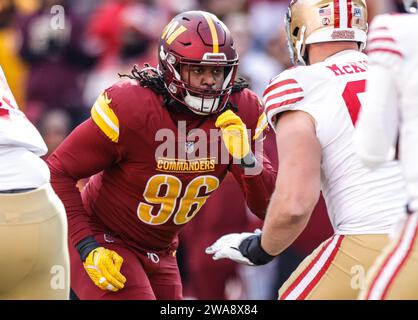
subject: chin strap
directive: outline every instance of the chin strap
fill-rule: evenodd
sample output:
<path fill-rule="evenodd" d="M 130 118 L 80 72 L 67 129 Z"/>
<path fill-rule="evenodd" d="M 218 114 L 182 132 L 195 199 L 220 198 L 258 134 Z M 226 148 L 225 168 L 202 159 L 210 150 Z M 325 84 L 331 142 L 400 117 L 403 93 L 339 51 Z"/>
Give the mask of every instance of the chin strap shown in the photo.
<path fill-rule="evenodd" d="M 202 115 L 207 115 L 209 114 L 217 111 L 219 107 L 219 102 L 220 98 L 219 97 L 215 99 L 204 99 L 190 95 L 187 91 L 186 97 L 185 95 L 184 101 L 189 107 L 191 110 L 197 114 Z"/>

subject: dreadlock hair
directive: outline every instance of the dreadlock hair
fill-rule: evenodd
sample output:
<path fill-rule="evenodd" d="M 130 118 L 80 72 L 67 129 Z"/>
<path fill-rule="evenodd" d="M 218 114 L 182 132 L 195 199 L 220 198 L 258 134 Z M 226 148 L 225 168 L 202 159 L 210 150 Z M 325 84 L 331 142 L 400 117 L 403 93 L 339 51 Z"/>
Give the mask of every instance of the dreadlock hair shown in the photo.
<path fill-rule="evenodd" d="M 148 87 L 158 94 L 163 94 L 167 91 L 164 84 L 162 75 L 158 71 L 157 69 L 153 68 L 147 63 L 145 63 L 144 68 L 140 70 L 137 65 L 134 65 L 131 71 L 131 74 L 122 74 L 118 73 L 119 77 L 126 77 L 138 81 L 140 85 L 144 87 Z"/>
<path fill-rule="evenodd" d="M 177 109 L 183 111 L 189 109 L 182 108 L 184 107 L 179 108 L 179 103 L 173 99 L 171 97 L 166 89 L 163 77 L 161 73 L 158 69 L 151 67 L 149 63 L 145 63 L 143 69 L 139 69 L 137 65 L 134 65 L 131 71 L 131 74 L 122 74 L 118 73 L 119 77 L 126 77 L 130 79 L 137 80 L 141 86 L 145 88 L 149 88 L 156 93 L 163 96 L 165 106 L 173 106 Z M 245 78 L 241 77 L 237 77 L 234 82 L 232 89 L 232 93 L 238 92 L 244 89 L 249 87 L 249 84 Z M 238 112 L 238 108 L 230 102 L 228 101 L 225 109 L 231 109 Z"/>
<path fill-rule="evenodd" d="M 145 88 L 149 88 L 156 93 L 163 96 L 164 100 L 164 105 L 167 106 L 173 104 L 173 100 L 169 94 L 165 86 L 162 74 L 157 69 L 150 66 L 151 64 L 145 63 L 143 69 L 139 69 L 136 64 L 132 67 L 131 74 L 118 74 L 120 78 L 125 77 L 138 81 L 141 86 Z"/>

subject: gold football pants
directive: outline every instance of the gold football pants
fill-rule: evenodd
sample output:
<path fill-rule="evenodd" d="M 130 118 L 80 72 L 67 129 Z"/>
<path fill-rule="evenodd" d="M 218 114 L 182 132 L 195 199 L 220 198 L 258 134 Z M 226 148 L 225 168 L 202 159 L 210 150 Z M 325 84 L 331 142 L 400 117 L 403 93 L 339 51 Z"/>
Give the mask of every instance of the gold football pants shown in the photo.
<path fill-rule="evenodd" d="M 20 193 L 0 193 L 0 299 L 69 299 L 69 261 L 67 239 L 67 223 L 64 206 L 49 183 L 32 191 Z"/>
<path fill-rule="evenodd" d="M 418 300 L 418 212 L 408 216 L 403 226 L 401 233 L 393 240 L 389 244 L 378 258 L 368 273 L 366 287 L 360 294 L 359 299 L 382 300 L 402 299 L 403 300 L 411 299 Z"/>
<path fill-rule="evenodd" d="M 279 290 L 279 300 L 325 299 L 356 299 L 361 289 L 365 288 L 367 271 L 388 242 L 390 238 L 385 234 L 379 234 L 375 235 L 336 235 L 325 241 L 307 257 L 301 263 Z"/>

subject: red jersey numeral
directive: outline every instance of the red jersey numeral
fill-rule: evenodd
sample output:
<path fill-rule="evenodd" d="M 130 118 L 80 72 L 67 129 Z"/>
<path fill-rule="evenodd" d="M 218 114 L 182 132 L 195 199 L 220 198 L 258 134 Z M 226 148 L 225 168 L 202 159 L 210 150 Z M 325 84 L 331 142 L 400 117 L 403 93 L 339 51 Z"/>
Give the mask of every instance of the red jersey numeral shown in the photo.
<path fill-rule="evenodd" d="M 7 97 L 3 96 L 0 100 L 0 117 L 9 116 L 9 110 L 4 106 L 5 104 L 11 108 L 13 109 L 17 109 Z"/>
<path fill-rule="evenodd" d="M 361 103 L 357 94 L 365 92 L 366 88 L 366 79 L 356 81 L 348 82 L 342 95 L 350 115 L 352 121 L 354 126 L 356 124 L 359 112 L 361 108 Z"/>
<path fill-rule="evenodd" d="M 9 111 L 6 109 L 2 109 L 0 106 L 0 117 L 5 117 L 9 116 Z"/>

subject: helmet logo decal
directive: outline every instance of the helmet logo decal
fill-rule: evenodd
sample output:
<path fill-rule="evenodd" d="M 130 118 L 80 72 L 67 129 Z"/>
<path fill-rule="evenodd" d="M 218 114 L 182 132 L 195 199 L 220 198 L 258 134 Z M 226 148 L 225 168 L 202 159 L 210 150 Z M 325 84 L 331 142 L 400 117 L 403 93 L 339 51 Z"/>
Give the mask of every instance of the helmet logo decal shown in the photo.
<path fill-rule="evenodd" d="M 208 23 L 212 38 L 213 42 L 213 53 L 219 53 L 219 44 L 218 37 L 215 26 L 213 20 L 209 14 L 202 12 L 203 15 Z"/>
<path fill-rule="evenodd" d="M 180 26 L 179 28 L 174 31 L 171 35 L 169 33 L 168 35 L 167 44 L 169 45 L 180 35 L 187 30 L 187 28 L 183 26 Z"/>
<path fill-rule="evenodd" d="M 181 25 L 178 29 L 177 27 L 179 23 L 176 21 L 174 22 L 170 22 L 166 27 L 162 35 L 161 39 L 163 39 L 165 38 L 168 45 L 169 45 L 179 36 L 184 32 L 188 29 L 187 28 Z"/>
<path fill-rule="evenodd" d="M 326 7 L 319 8 L 318 12 L 321 17 L 330 17 L 331 15 L 331 8 L 328 6 Z"/>
<path fill-rule="evenodd" d="M 331 8 L 330 6 L 327 6 L 319 8 L 318 12 L 320 17 L 322 18 L 322 25 L 324 25 L 326 26 L 331 24 L 331 19 L 332 13 Z"/>

